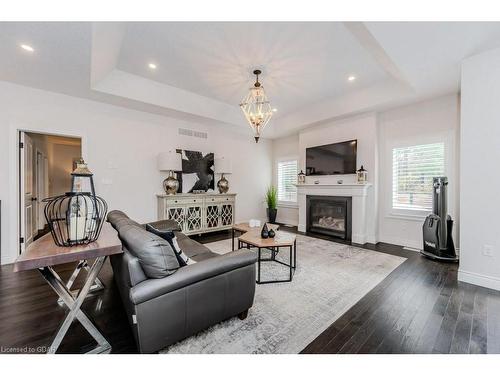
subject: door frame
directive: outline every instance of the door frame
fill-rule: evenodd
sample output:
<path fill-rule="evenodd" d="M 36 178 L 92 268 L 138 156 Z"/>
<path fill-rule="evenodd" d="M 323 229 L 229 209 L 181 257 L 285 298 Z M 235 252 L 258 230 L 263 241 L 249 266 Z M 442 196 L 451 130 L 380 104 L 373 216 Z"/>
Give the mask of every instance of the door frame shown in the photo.
<path fill-rule="evenodd" d="M 65 129 L 59 131 L 54 129 L 41 127 L 18 127 L 11 124 L 10 139 L 10 150 L 11 160 L 15 160 L 15 163 L 11 163 L 9 176 L 17 183 L 11 185 L 10 196 L 15 198 L 14 202 L 16 202 L 15 209 L 11 210 L 10 215 L 11 222 L 17 223 L 14 230 L 9 230 L 9 234 L 15 234 L 10 239 L 10 245 L 12 249 L 16 249 L 15 254 L 11 254 L 7 262 L 13 262 L 17 256 L 21 254 L 25 247 L 23 242 L 21 242 L 22 230 L 22 217 L 21 210 L 23 209 L 21 191 L 21 158 L 22 150 L 20 146 L 21 133 L 33 133 L 43 135 L 66 137 L 75 138 L 79 138 L 81 143 L 81 150 L 82 158 L 87 159 L 87 136 L 85 132 L 72 132 Z M 2 264 L 5 262 L 2 258 Z"/>

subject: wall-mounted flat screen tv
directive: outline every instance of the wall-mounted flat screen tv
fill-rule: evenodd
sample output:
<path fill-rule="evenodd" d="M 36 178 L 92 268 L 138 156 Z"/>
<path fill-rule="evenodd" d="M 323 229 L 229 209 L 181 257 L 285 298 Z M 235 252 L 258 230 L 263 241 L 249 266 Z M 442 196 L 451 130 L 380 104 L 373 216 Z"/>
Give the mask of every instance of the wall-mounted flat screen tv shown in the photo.
<path fill-rule="evenodd" d="M 317 175 L 331 175 L 352 174 L 356 173 L 357 140 L 352 140 L 344 142 L 312 147 L 306 149 L 306 175 L 310 176 Z"/>

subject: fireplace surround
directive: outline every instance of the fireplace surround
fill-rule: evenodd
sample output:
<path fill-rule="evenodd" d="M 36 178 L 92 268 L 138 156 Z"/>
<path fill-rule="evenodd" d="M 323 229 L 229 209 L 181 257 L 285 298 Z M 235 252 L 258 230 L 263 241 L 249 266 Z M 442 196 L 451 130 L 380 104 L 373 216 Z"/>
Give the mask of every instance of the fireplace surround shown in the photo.
<path fill-rule="evenodd" d="M 326 196 L 306 195 L 306 228 L 307 232 L 313 232 L 338 237 L 347 241 L 351 241 L 352 233 L 352 197 Z"/>
<path fill-rule="evenodd" d="M 302 184 L 297 184 L 299 219 L 298 228 L 299 232 L 307 232 L 307 196 L 322 196 L 345 197 L 351 198 L 352 207 L 351 224 L 351 243 L 362 244 L 367 242 L 376 243 L 373 222 L 375 219 L 374 212 L 374 193 L 371 183 L 362 184 L 350 183 L 345 183 L 341 184 L 335 183 L 306 183 Z"/>

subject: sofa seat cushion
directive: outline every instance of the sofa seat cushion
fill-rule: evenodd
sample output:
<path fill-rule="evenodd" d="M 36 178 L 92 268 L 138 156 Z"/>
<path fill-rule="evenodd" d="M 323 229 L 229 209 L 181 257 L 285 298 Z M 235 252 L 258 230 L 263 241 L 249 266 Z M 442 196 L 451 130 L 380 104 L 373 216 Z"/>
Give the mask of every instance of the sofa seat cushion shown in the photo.
<path fill-rule="evenodd" d="M 126 248 L 131 254 L 139 259 L 139 262 L 145 274 L 149 278 L 162 278 L 168 276 L 177 271 L 180 266 L 174 251 L 168 242 L 154 234 L 147 231 L 141 226 L 131 225 L 122 225 L 119 230 L 119 235 Z"/>
<path fill-rule="evenodd" d="M 191 258 L 195 260 L 198 255 L 202 254 L 211 253 L 211 252 L 207 247 L 202 244 L 195 241 L 182 233 L 176 233 L 177 239 L 179 246 L 186 255 Z"/>

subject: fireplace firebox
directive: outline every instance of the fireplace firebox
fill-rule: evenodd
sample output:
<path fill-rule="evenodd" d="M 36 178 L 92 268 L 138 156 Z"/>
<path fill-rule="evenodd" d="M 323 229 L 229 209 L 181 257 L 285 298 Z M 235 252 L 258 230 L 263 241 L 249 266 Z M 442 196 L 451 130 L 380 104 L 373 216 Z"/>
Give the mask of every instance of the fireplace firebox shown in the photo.
<path fill-rule="evenodd" d="M 307 196 L 306 198 L 306 215 L 307 224 L 306 222 L 307 231 L 338 237 L 345 240 L 350 241 L 352 232 L 352 197 L 320 196 Z"/>

